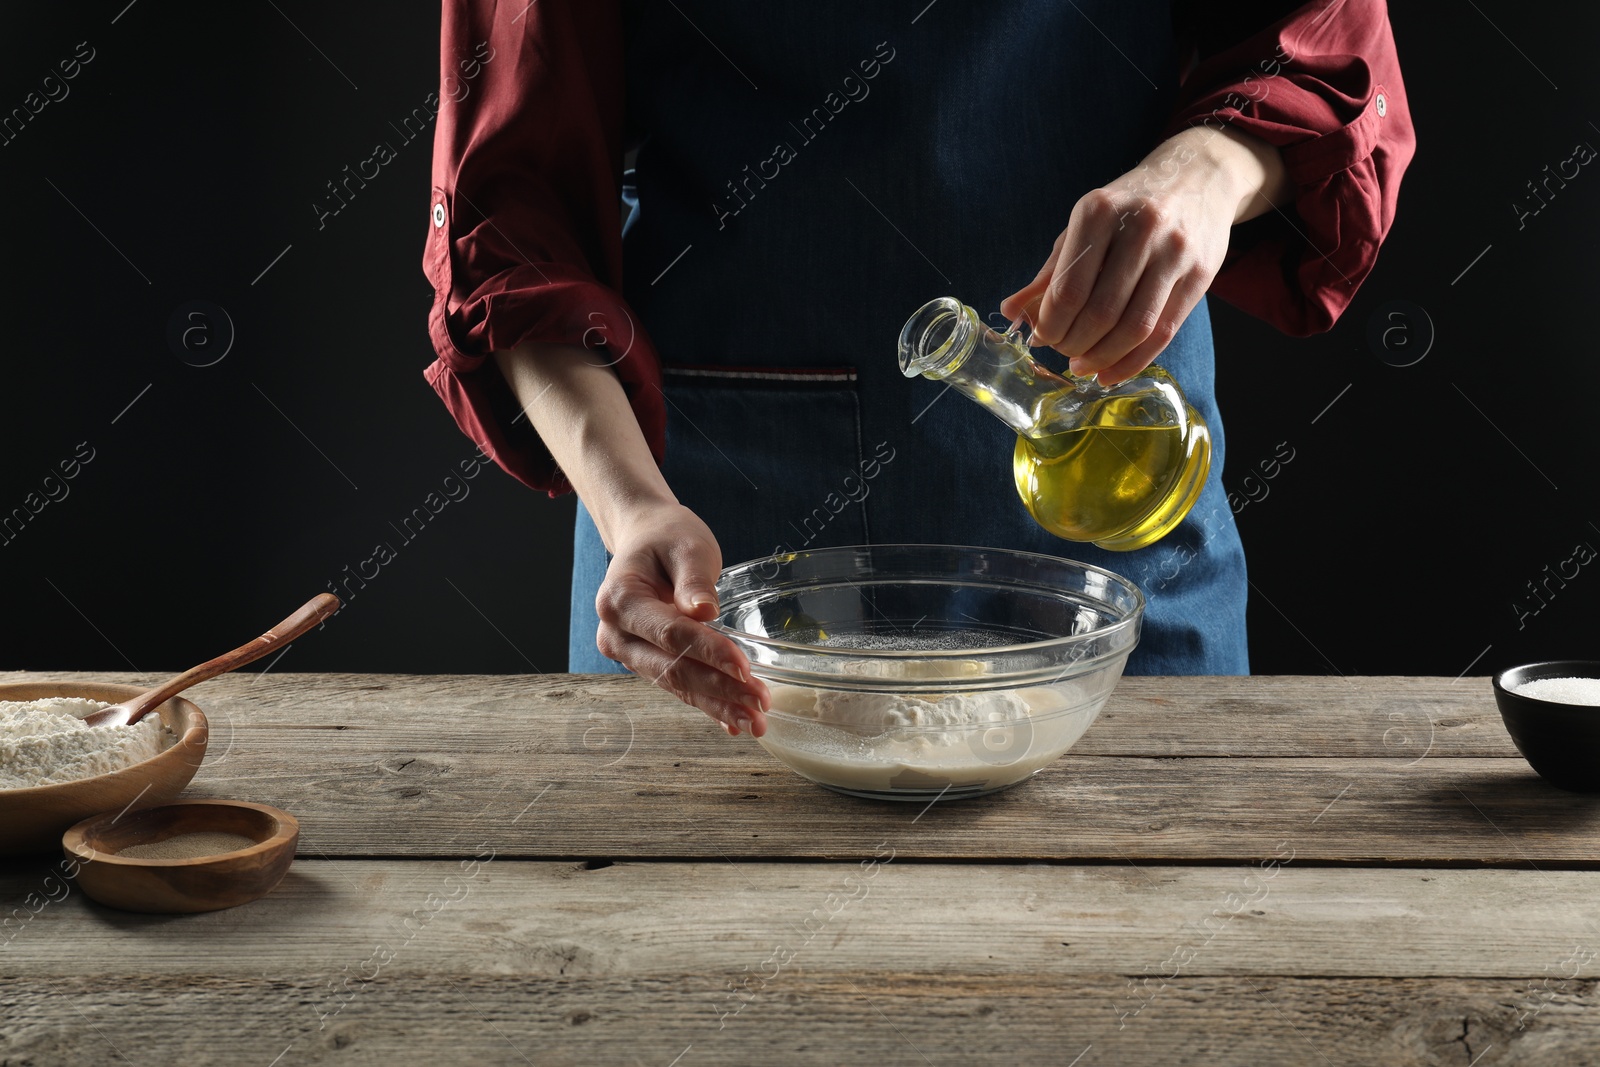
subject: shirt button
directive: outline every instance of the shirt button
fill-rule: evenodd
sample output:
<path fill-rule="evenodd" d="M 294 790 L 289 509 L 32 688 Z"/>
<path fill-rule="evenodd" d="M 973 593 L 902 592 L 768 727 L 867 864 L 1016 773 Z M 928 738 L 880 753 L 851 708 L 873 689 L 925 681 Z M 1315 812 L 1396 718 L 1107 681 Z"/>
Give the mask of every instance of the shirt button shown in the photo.
<path fill-rule="evenodd" d="M 436 228 L 443 228 L 446 216 L 444 204 L 438 203 L 433 206 L 432 213 L 432 217 L 433 223 Z M 1380 98 L 1380 115 L 1382 112 L 1381 96 Z"/>
<path fill-rule="evenodd" d="M 1375 102 L 1377 112 L 1380 118 L 1386 116 L 1387 107 L 1386 98 L 1383 93 L 1378 93 Z"/>

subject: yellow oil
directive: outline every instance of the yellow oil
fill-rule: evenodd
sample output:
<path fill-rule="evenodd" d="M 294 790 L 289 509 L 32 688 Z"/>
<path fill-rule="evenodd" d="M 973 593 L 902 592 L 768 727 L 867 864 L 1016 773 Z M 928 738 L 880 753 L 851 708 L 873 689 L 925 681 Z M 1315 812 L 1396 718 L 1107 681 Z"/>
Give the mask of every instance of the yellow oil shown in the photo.
<path fill-rule="evenodd" d="M 1159 540 L 1182 520 L 1200 493 L 1209 470 L 1210 438 L 1198 419 L 1186 425 L 1129 425 L 1137 397 L 1107 398 L 1075 428 L 1037 440 L 1019 435 L 1014 454 L 1014 474 L 1019 495 L 1036 522 L 1057 536 L 1119 551 L 1138 549 Z"/>

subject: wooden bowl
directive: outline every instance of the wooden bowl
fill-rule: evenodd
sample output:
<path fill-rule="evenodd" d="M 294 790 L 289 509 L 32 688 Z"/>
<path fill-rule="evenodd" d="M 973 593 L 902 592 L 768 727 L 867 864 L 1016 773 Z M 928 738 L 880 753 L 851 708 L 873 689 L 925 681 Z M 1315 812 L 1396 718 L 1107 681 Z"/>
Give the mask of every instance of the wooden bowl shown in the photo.
<path fill-rule="evenodd" d="M 281 882 L 295 856 L 299 829 L 297 820 L 286 812 L 266 805 L 227 800 L 186 800 L 152 808 L 137 809 L 122 815 L 110 811 L 79 822 L 65 833 L 60 842 L 69 864 L 77 864 L 77 882 L 90 898 L 113 908 L 150 913 L 193 913 L 231 908 L 263 896 Z M 123 848 L 196 832 L 219 832 L 243 835 L 257 843 L 232 852 L 187 859 L 148 859 L 117 856 Z"/>
<path fill-rule="evenodd" d="M 196 705 L 179 696 L 159 706 L 157 714 L 177 741 L 158 755 L 118 771 L 71 782 L 21 789 L 0 789 L 0 857 L 58 849 L 63 831 L 89 815 L 163 803 L 177 797 L 193 778 L 204 758 L 208 734 L 206 717 Z M 0 700 L 28 701 L 52 697 L 78 697 L 117 703 L 146 691 L 142 686 L 93 683 L 0 683 Z"/>

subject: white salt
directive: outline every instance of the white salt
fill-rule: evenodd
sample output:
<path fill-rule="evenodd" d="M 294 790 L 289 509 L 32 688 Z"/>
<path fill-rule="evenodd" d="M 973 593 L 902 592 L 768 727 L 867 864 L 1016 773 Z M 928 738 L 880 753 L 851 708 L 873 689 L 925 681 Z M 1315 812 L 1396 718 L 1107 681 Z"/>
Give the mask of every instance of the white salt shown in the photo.
<path fill-rule="evenodd" d="M 1515 694 L 1536 699 L 1574 705 L 1600 706 L 1600 678 L 1564 677 L 1539 679 L 1521 683 L 1512 690 Z"/>
<path fill-rule="evenodd" d="M 0 700 L 0 790 L 36 787 L 84 779 L 123 769 L 160 754 L 171 737 L 154 712 L 133 725 L 89 727 L 81 719 L 110 704 L 82 698 L 57 697 L 25 702 Z"/>

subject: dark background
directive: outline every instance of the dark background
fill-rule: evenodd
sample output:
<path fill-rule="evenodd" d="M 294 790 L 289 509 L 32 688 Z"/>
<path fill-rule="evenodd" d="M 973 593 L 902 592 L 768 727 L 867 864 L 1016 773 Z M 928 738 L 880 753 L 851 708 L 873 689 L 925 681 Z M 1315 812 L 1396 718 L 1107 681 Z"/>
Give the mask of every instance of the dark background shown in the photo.
<path fill-rule="evenodd" d="M 0 153 L 7 277 L 0 517 L 19 506 L 86 441 L 95 456 L 0 552 L 6 606 L 0 669 L 175 671 L 253 636 L 388 541 L 400 551 L 325 629 L 291 648 L 284 669 L 422 672 L 564 670 L 572 500 L 548 501 L 490 467 L 407 543 L 393 527 L 474 452 L 420 375 L 432 356 L 424 321 L 432 294 L 419 266 L 427 224 L 431 132 L 408 143 L 393 129 L 438 86 L 438 7 L 423 3 L 178 5 L 24 5 L 8 11 L 0 113 L 9 113 L 86 40 L 95 56 Z M 1600 11 L 1483 1 L 1392 12 L 1420 147 L 1403 185 L 1399 216 L 1377 268 L 1335 330 L 1313 339 L 1291 340 L 1213 300 L 1220 396 L 1228 434 L 1227 487 L 1250 502 L 1237 514 L 1252 568 L 1251 653 L 1257 673 L 1478 674 L 1542 657 L 1599 656 L 1600 564 L 1532 599 L 1528 590 L 1585 544 L 1600 548 L 1593 440 L 1600 417 L 1600 372 L 1593 357 L 1600 162 L 1590 164 L 1520 229 L 1513 204 L 1582 142 L 1600 147 L 1600 79 L 1592 54 Z M 313 205 L 381 140 L 398 156 L 321 227 Z M 214 310 L 185 346 L 168 342 L 169 322 L 196 299 L 224 310 L 235 337 L 219 363 L 228 327 Z M 1283 443 L 1295 455 L 1270 478 L 1245 479 Z M 1368 345 L 1369 323 L 1396 327 L 1385 347 Z M 1390 319 L 1391 301 L 1410 302 L 1406 318 Z"/>

